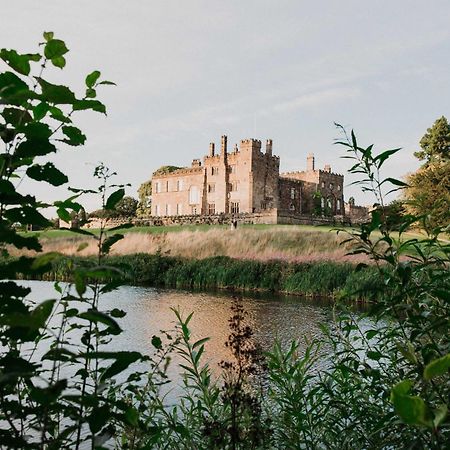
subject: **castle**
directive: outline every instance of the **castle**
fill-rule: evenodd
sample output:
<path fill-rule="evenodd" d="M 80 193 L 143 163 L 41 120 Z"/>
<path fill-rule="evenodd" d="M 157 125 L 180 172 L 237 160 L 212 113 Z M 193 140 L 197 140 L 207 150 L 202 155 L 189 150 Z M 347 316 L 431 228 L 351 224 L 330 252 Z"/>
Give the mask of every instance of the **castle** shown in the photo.
<path fill-rule="evenodd" d="M 280 158 L 273 154 L 273 143 L 270 139 L 266 141 L 264 153 L 261 147 L 261 140 L 247 139 L 241 141 L 239 147 L 236 144 L 230 153 L 227 148 L 227 136 L 222 136 L 220 153 L 216 154 L 214 143 L 210 143 L 208 153 L 202 160 L 194 159 L 190 168 L 177 168 L 171 171 L 154 173 L 152 179 L 151 214 L 155 217 L 186 216 L 198 215 L 207 216 L 225 214 L 237 215 L 243 213 L 259 214 L 281 212 L 293 216 L 315 215 L 320 216 L 344 216 L 343 175 L 332 172 L 330 165 L 325 165 L 323 169 L 316 168 L 314 154 L 307 155 L 307 168 L 303 171 L 280 173 L 279 168 Z"/>

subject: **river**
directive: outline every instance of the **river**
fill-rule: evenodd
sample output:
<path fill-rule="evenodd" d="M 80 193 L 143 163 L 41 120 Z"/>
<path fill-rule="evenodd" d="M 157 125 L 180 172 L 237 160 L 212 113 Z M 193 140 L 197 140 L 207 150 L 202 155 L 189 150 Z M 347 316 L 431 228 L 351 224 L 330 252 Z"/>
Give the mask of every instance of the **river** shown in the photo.
<path fill-rule="evenodd" d="M 123 286 L 115 291 L 102 295 L 98 309 L 104 310 L 119 308 L 128 314 L 118 321 L 124 332 L 113 339 L 112 350 L 136 350 L 146 354 L 151 354 L 153 350 L 151 340 L 154 335 L 160 335 L 160 330 L 171 331 L 174 327 L 176 318 L 171 308 L 178 308 L 185 317 L 193 311 L 193 317 L 189 325 L 193 340 L 209 337 L 205 350 L 205 357 L 214 368 L 220 360 L 230 358 L 224 343 L 229 333 L 228 320 L 231 313 L 230 309 L 233 299 L 233 294 L 229 292 L 218 292 L 210 293 L 174 290 L 135 286 Z M 295 297 L 268 295 L 251 295 L 245 294 L 242 298 L 248 321 L 254 332 L 254 338 L 263 350 L 270 350 L 276 338 L 285 344 L 295 339 L 302 342 L 316 338 L 321 335 L 320 325 L 331 323 L 331 306 L 327 301 L 312 300 Z M 20 281 L 21 285 L 31 287 L 32 291 L 28 298 L 37 302 L 52 298 L 58 298 L 52 282 L 38 281 Z"/>

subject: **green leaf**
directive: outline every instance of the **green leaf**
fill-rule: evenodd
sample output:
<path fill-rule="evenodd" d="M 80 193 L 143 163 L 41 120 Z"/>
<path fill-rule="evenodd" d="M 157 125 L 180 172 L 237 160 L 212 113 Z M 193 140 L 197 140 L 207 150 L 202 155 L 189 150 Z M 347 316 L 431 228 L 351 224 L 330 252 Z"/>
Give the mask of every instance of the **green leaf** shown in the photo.
<path fill-rule="evenodd" d="M 70 213 L 64 208 L 63 207 L 59 207 L 56 212 L 57 212 L 58 217 L 65 222 L 69 223 L 71 220 L 72 219 Z"/>
<path fill-rule="evenodd" d="M 51 60 L 62 56 L 69 51 L 64 42 L 64 41 L 57 39 L 52 39 L 47 41 L 44 48 L 44 54 L 46 58 Z"/>
<path fill-rule="evenodd" d="M 115 207 L 119 201 L 123 198 L 125 194 L 125 190 L 122 188 L 120 188 L 109 196 L 107 200 L 104 208 L 107 210 L 114 210 Z"/>
<path fill-rule="evenodd" d="M 81 130 L 76 127 L 72 126 L 62 126 L 62 132 L 69 138 L 61 141 L 69 145 L 73 146 L 77 146 L 82 145 L 84 144 L 86 140 L 86 136 L 81 132 Z"/>
<path fill-rule="evenodd" d="M 31 268 L 34 270 L 39 269 L 46 266 L 50 263 L 56 259 L 58 259 L 62 256 L 59 253 L 55 252 L 50 252 L 39 256 L 37 256 L 32 264 Z"/>
<path fill-rule="evenodd" d="M 442 404 L 434 411 L 434 415 L 433 424 L 435 428 L 438 428 L 445 420 L 447 416 L 448 410 L 448 409 L 447 405 L 443 404 Z"/>
<path fill-rule="evenodd" d="M 102 252 L 106 254 L 109 253 L 110 248 L 117 242 L 125 237 L 121 234 L 115 234 L 111 236 L 110 236 L 102 243 L 101 248 Z"/>
<path fill-rule="evenodd" d="M 25 124 L 32 121 L 32 118 L 28 111 L 24 109 L 14 108 L 5 108 L 2 113 L 6 123 L 8 123 L 16 127 L 20 127 Z"/>
<path fill-rule="evenodd" d="M 21 55 L 16 52 L 16 50 L 10 50 L 2 49 L 0 52 L 0 58 L 4 60 L 8 65 L 16 71 L 23 75 L 29 75 L 30 71 L 30 61 L 38 61 L 41 59 L 41 55 L 37 54 L 27 54 Z"/>
<path fill-rule="evenodd" d="M 47 300 L 38 305 L 31 313 L 30 321 L 38 328 L 43 328 L 46 322 L 53 310 L 54 305 L 57 300 L 51 299 L 52 300 Z"/>
<path fill-rule="evenodd" d="M 120 352 L 115 352 L 114 358 L 115 356 L 116 361 L 103 372 L 100 378 L 101 382 L 123 371 L 129 367 L 129 365 L 141 359 L 142 355 L 138 352 L 132 352 L 122 351 Z"/>
<path fill-rule="evenodd" d="M 100 71 L 96 71 L 98 70 L 94 71 L 88 75 L 87 76 L 85 80 L 86 85 L 88 88 L 92 88 L 96 83 L 101 74 Z"/>
<path fill-rule="evenodd" d="M 93 407 L 92 412 L 87 419 L 91 432 L 95 434 L 98 432 L 108 423 L 111 418 L 111 413 L 109 405 L 104 405 L 100 407 Z"/>
<path fill-rule="evenodd" d="M 91 309 L 81 314 L 80 313 L 78 317 L 82 318 L 95 323 L 99 322 L 104 324 L 108 326 L 113 334 L 118 334 L 122 331 L 120 327 L 116 321 L 111 317 L 105 313 L 94 309 Z"/>
<path fill-rule="evenodd" d="M 125 412 L 124 416 L 127 423 L 131 425 L 136 427 L 138 424 L 139 419 L 139 415 L 138 411 L 134 408 L 133 407 L 129 407 Z"/>
<path fill-rule="evenodd" d="M 374 158 L 374 162 L 375 162 L 378 168 L 382 168 L 381 167 L 386 160 L 392 155 L 396 153 L 401 150 L 401 148 L 397 148 L 397 149 L 388 150 L 378 155 Z"/>
<path fill-rule="evenodd" d="M 126 312 L 117 308 L 114 308 L 110 313 L 111 316 L 117 318 L 121 318 L 125 316 L 126 316 Z"/>
<path fill-rule="evenodd" d="M 17 222 L 25 225 L 26 224 L 35 225 L 45 227 L 49 226 L 52 223 L 34 208 L 29 206 L 21 206 L 23 207 L 11 208 L 4 211 L 4 216 L 12 222 Z"/>
<path fill-rule="evenodd" d="M 96 95 L 96 90 L 92 88 L 88 88 L 86 91 L 86 97 L 91 98 L 95 98 L 97 94 Z"/>
<path fill-rule="evenodd" d="M 87 248 L 89 244 L 86 242 L 84 242 L 80 244 L 77 249 L 77 252 L 80 252 L 86 248 Z"/>
<path fill-rule="evenodd" d="M 158 350 L 161 350 L 162 348 L 162 341 L 158 336 L 154 335 L 155 336 L 152 336 L 151 342 L 153 346 L 154 347 Z"/>
<path fill-rule="evenodd" d="M 70 123 L 71 121 L 70 117 L 66 116 L 61 109 L 60 109 L 55 106 L 53 106 L 49 108 L 51 118 L 60 122 L 65 123 Z"/>
<path fill-rule="evenodd" d="M 87 289 L 86 280 L 83 274 L 78 271 L 77 270 L 74 274 L 75 287 L 78 294 L 81 298 L 83 296 Z"/>
<path fill-rule="evenodd" d="M 44 31 L 43 36 L 46 41 L 48 41 L 52 40 L 54 36 L 54 32 L 45 32 Z"/>
<path fill-rule="evenodd" d="M 73 107 L 75 111 L 84 110 L 91 110 L 105 114 L 106 114 L 106 108 L 104 104 L 97 100 L 76 100 L 78 101 L 74 102 Z"/>
<path fill-rule="evenodd" d="M 391 391 L 391 400 L 394 405 L 395 410 L 405 423 L 412 425 L 426 426 L 431 427 L 432 423 L 430 419 L 430 415 L 424 401 L 420 397 L 408 395 L 413 383 L 409 380 L 403 380 L 394 386 Z"/>
<path fill-rule="evenodd" d="M 33 107 L 33 114 L 35 121 L 39 121 L 44 118 L 47 113 L 49 110 L 49 106 L 46 102 L 42 102 L 37 105 Z"/>
<path fill-rule="evenodd" d="M 0 73 L 0 96 L 2 100 L 2 104 L 9 104 L 20 105 L 25 102 L 29 99 L 35 97 L 35 94 L 29 89 L 28 85 L 15 74 L 7 71 L 7 72 Z"/>
<path fill-rule="evenodd" d="M 424 370 L 424 377 L 426 380 L 430 380 L 435 377 L 445 375 L 450 369 L 450 352 L 448 354 L 440 358 L 434 360 L 427 364 Z"/>
<path fill-rule="evenodd" d="M 48 102 L 56 104 L 74 104 L 77 102 L 76 98 L 74 94 L 68 87 L 60 85 L 55 85 L 46 81 L 41 78 L 37 78 L 38 81 L 42 89 L 42 95 Z"/>
<path fill-rule="evenodd" d="M 55 164 L 49 162 L 44 165 L 35 164 L 35 165 L 29 167 L 26 172 L 29 177 L 38 181 L 44 181 L 54 186 L 59 186 L 68 182 L 68 177 L 53 165 Z"/>
<path fill-rule="evenodd" d="M 62 69 L 63 68 L 64 68 L 66 64 L 66 58 L 65 60 L 64 56 L 57 56 L 59 57 L 52 58 L 51 61 L 54 66 Z"/>

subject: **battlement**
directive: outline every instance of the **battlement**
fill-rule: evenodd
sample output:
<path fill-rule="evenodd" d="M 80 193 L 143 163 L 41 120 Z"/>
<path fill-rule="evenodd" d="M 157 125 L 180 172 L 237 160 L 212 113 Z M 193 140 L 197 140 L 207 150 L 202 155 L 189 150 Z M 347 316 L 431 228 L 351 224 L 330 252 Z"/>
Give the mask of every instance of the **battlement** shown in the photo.
<path fill-rule="evenodd" d="M 201 166 L 194 166 L 196 167 L 182 168 L 173 171 L 169 173 L 154 174 L 152 178 L 152 179 L 167 178 L 176 177 L 181 175 L 185 175 L 199 173 L 203 172 L 203 167 Z"/>

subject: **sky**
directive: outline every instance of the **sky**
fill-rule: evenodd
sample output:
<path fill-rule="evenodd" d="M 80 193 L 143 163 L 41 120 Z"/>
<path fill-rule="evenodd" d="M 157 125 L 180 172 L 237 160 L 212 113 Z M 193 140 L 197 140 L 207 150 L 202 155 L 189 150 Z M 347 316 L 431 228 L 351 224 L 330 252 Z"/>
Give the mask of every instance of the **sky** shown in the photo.
<path fill-rule="evenodd" d="M 130 183 L 127 193 L 136 197 L 136 189 L 161 165 L 189 166 L 192 160 L 207 155 L 209 141 L 220 147 L 220 135 L 228 135 L 229 148 L 244 138 L 273 139 L 273 152 L 280 157 L 281 171 L 302 170 L 306 167 L 306 155 L 313 151 L 319 168 L 329 163 L 333 171 L 344 174 L 346 185 L 355 179 L 345 175 L 350 163 L 342 157 L 345 149 L 333 143 L 341 136 L 334 122 L 354 130 L 362 146 L 375 145 L 375 149 L 403 148 L 386 166 L 385 176 L 401 177 L 417 168 L 420 163 L 412 154 L 418 150 L 420 138 L 438 117 L 444 115 L 450 119 L 450 2 L 446 0 L 379 0 L 368 2 L 357 0 L 226 0 L 149 0 L 91 0 L 3 1 L 0 22 L 0 46 L 24 52 L 35 52 L 43 31 L 55 31 L 55 37 L 63 39 L 70 50 L 65 70 L 49 69 L 46 76 L 49 81 L 69 86 L 82 96 L 85 76 L 93 70 L 101 70 L 103 78 L 117 82 L 117 87 L 103 86 L 98 97 L 107 105 L 108 117 L 89 111 L 74 121 L 88 136 L 84 148 L 63 148 L 53 159 L 68 175 L 72 187 L 95 187 L 92 172 L 100 160 L 117 172 L 116 183 Z M 51 201 L 66 195 L 64 190 L 40 185 L 24 185 L 44 200 Z M 344 189 L 346 200 L 352 195 L 359 204 L 370 204 L 373 200 L 354 185 Z M 98 199 L 87 197 L 84 202 L 88 211 L 98 208 Z"/>

